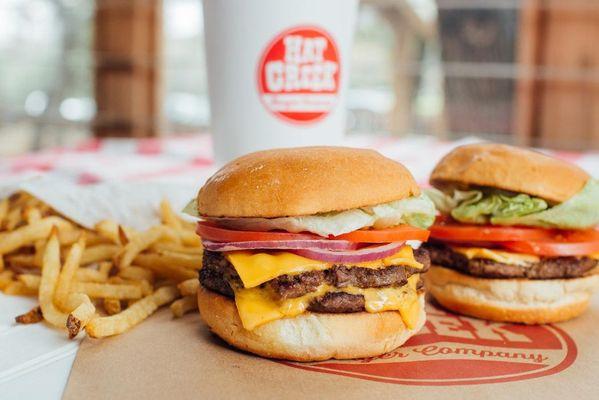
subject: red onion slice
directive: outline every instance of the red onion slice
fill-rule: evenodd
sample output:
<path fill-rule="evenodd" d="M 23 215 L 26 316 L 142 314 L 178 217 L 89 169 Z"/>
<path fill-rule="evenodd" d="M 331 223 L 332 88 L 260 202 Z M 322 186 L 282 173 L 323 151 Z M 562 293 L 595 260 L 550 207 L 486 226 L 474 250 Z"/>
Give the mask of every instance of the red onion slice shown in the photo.
<path fill-rule="evenodd" d="M 392 255 L 398 252 L 400 248 L 404 245 L 404 242 L 394 242 L 387 244 L 363 248 L 358 250 L 342 251 L 333 251 L 321 249 L 306 249 L 294 250 L 293 253 L 308 258 L 316 260 L 334 263 L 357 263 L 378 260 Z"/>
<path fill-rule="evenodd" d="M 205 249 L 211 251 L 224 252 L 228 251 L 249 250 L 257 249 L 270 250 L 302 250 L 307 249 L 337 251 L 352 250 L 358 248 L 358 243 L 355 243 L 343 240 L 294 240 L 254 241 L 232 242 L 218 242 L 204 239 L 202 242 Z"/>

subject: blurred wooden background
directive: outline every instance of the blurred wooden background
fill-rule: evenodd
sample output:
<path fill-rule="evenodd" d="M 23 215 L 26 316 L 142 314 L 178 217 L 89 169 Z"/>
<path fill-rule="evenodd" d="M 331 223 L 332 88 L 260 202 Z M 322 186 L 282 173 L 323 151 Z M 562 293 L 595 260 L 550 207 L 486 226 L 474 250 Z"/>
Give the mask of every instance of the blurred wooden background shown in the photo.
<path fill-rule="evenodd" d="M 95 99 L 97 112 L 93 127 L 95 135 L 99 137 L 133 137 L 156 136 L 161 132 L 162 117 L 162 2 L 158 0 L 150 0 L 108 1 L 98 1 L 94 19 L 94 49 L 96 56 L 94 75 Z"/>
<path fill-rule="evenodd" d="M 393 60 L 398 66 L 394 75 L 395 106 L 391 118 L 391 132 L 402 134 L 414 129 L 410 120 L 415 80 L 409 66 L 419 62 L 421 43 L 436 40 L 440 45 L 443 66 L 445 95 L 448 100 L 434 128 L 436 134 L 447 136 L 454 132 L 484 133 L 493 132 L 511 134 L 515 143 L 566 148 L 599 148 L 599 44 L 599 2 L 584 0 L 523 0 L 519 8 L 495 9 L 488 7 L 471 10 L 459 9 L 457 1 L 437 0 L 439 18 L 432 22 L 421 19 L 408 2 L 403 0 L 363 0 L 378 9 L 391 26 L 396 39 Z M 98 56 L 95 72 L 95 98 L 98 109 L 93 131 L 99 136 L 155 136 L 161 131 L 161 36 L 162 0 L 132 0 L 125 2 L 99 0 L 95 15 L 95 51 Z"/>
<path fill-rule="evenodd" d="M 599 0 L 361 0 L 353 50 L 347 104 L 349 134 L 428 134 L 451 140 L 474 135 L 496 141 L 569 150 L 599 150 L 599 44 Z M 166 134 L 208 131 L 210 120 L 204 55 L 201 0 L 98 0 L 83 2 L 56 0 L 38 0 L 34 3 L 17 0 L 0 0 L 0 75 L 9 79 L 0 80 L 0 155 L 15 154 L 57 145 L 72 145 L 91 135 L 102 137 L 149 137 Z"/>
<path fill-rule="evenodd" d="M 567 149 L 578 149 L 599 148 L 599 1 L 573 0 L 568 1 L 550 0 L 528 0 L 521 11 L 518 47 L 518 64 L 522 74 L 517 81 L 518 86 L 515 119 L 518 142 L 524 144 L 552 145 Z"/>

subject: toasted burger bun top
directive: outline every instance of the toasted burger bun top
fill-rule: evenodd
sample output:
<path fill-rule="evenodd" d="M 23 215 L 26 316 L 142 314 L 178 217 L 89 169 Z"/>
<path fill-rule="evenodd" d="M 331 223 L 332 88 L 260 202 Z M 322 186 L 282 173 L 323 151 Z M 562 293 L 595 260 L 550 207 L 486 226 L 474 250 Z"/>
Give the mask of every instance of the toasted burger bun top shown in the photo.
<path fill-rule="evenodd" d="M 576 166 L 551 157 L 538 152 L 506 145 L 489 143 L 460 146 L 449 153 L 437 164 L 430 177 L 430 183 L 437 188 L 452 187 L 484 186 L 526 194 L 545 199 L 552 203 L 560 203 L 566 201 L 581 190 L 590 177 L 585 171 Z"/>
<path fill-rule="evenodd" d="M 197 208 L 201 215 L 213 217 L 275 217 L 309 215 L 325 212 L 343 210 L 389 202 L 420 194 L 419 188 L 408 170 L 402 165 L 371 150 L 336 147 L 306 147 L 302 148 L 268 150 L 249 154 L 230 162 L 213 175 L 200 190 L 197 199 Z"/>

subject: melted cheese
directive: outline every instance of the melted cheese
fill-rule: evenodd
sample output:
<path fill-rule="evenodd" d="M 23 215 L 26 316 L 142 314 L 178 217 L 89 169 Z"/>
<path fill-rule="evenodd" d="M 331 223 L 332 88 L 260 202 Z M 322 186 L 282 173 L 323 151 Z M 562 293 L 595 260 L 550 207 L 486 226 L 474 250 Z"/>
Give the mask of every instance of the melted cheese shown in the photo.
<path fill-rule="evenodd" d="M 355 287 L 348 287 L 341 290 L 322 284 L 317 290 L 299 298 L 281 300 L 277 300 L 267 288 L 259 288 L 239 289 L 235 290 L 235 301 L 240 318 L 245 329 L 251 330 L 265 323 L 287 317 L 293 317 L 305 312 L 312 300 L 329 292 L 337 291 L 363 295 L 365 300 L 365 308 L 367 312 L 373 313 L 391 310 L 399 312 L 404 322 L 409 329 L 414 328 L 417 323 L 420 312 L 416 288 L 420 275 L 414 274 L 408 280 L 408 284 L 398 288 L 371 288 L 363 289 Z"/>
<path fill-rule="evenodd" d="M 243 282 L 245 288 L 252 288 L 260 285 L 279 276 L 289 274 L 296 274 L 313 271 L 329 269 L 334 264 L 310 259 L 286 252 L 282 252 L 264 253 L 266 252 L 255 253 L 247 251 L 239 251 L 237 252 L 230 252 L 224 255 L 235 269 Z M 393 265 L 403 265 L 418 269 L 422 269 L 422 264 L 416 261 L 413 254 L 413 249 L 406 245 L 401 248 L 397 253 L 389 257 L 375 261 L 352 264 L 350 267 L 358 267 L 378 269 Z"/>
<path fill-rule="evenodd" d="M 467 257 L 468 259 L 479 258 L 492 260 L 500 263 L 514 265 L 525 266 L 535 262 L 539 262 L 540 258 L 534 255 L 514 253 L 492 249 L 481 248 L 451 247 L 453 251 L 460 253 Z"/>
<path fill-rule="evenodd" d="M 592 253 L 594 254 L 590 254 L 589 257 L 596 260 L 599 260 L 599 253 Z"/>

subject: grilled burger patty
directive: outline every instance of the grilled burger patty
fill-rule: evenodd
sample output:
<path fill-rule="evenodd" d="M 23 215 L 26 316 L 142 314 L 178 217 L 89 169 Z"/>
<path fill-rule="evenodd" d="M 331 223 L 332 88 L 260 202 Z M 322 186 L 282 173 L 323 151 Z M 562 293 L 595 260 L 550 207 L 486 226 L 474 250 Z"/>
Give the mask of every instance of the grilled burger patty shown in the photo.
<path fill-rule="evenodd" d="M 454 251 L 448 246 L 438 243 L 428 243 L 424 245 L 429 253 L 431 263 L 459 271 L 474 276 L 486 278 L 513 278 L 546 279 L 573 278 L 580 277 L 597 266 L 599 261 L 588 257 L 544 257 L 538 262 L 523 266 L 506 264 L 487 259 L 479 258 L 469 259 L 462 254 Z"/>
<path fill-rule="evenodd" d="M 293 275 L 283 275 L 263 284 L 270 287 L 276 295 L 283 299 L 296 298 L 316 290 L 322 283 L 339 288 L 350 286 L 365 288 L 371 288 L 395 286 L 399 287 L 407 284 L 407 278 L 416 273 L 424 273 L 430 266 L 430 260 L 426 250 L 420 249 L 414 252 L 416 260 L 424 265 L 422 270 L 404 266 L 392 266 L 380 269 L 375 269 L 356 267 L 350 267 L 343 265 L 335 265 L 330 269 L 322 271 L 314 271 Z M 203 257 L 203 265 L 200 271 L 200 282 L 205 287 L 226 296 L 233 298 L 234 294 L 231 284 L 242 288 L 242 283 L 234 268 L 221 253 L 205 251 Z M 309 311 L 335 313 L 358 312 L 364 310 L 364 296 L 338 292 L 336 293 L 328 293 L 321 297 L 314 299 L 309 307 Z"/>

